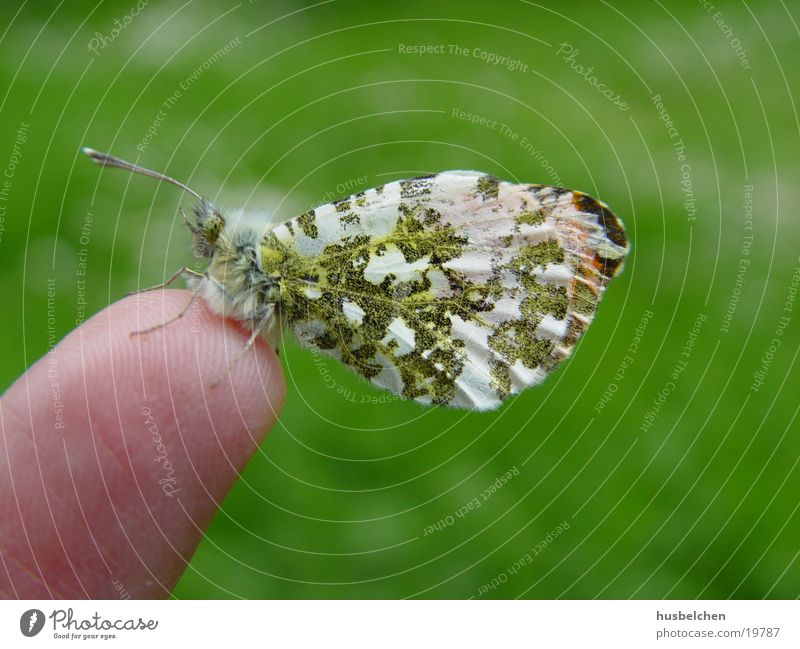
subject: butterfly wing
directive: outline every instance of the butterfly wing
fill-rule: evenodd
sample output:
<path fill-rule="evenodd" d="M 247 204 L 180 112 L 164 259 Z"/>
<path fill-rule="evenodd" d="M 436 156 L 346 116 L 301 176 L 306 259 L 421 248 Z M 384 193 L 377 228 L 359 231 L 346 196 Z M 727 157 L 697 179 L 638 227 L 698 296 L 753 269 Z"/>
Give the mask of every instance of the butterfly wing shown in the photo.
<path fill-rule="evenodd" d="M 496 407 L 503 399 L 541 381 L 565 358 L 590 322 L 607 282 L 619 271 L 628 247 L 622 223 L 602 204 L 581 193 L 540 185 L 512 184 L 478 172 L 454 171 L 390 183 L 321 207 L 276 226 L 264 236 L 261 247 L 261 267 L 281 281 L 279 308 L 283 325 L 292 329 L 300 343 L 335 357 L 378 386 L 417 401 L 484 410 Z"/>

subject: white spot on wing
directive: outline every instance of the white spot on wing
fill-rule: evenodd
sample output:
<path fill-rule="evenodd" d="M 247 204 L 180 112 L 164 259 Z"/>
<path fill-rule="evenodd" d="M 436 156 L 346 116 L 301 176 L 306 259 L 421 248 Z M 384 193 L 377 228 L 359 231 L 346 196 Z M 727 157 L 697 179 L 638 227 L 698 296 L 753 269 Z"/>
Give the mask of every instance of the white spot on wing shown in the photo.
<path fill-rule="evenodd" d="M 496 301 L 492 311 L 484 312 L 480 314 L 481 319 L 490 324 L 497 325 L 508 321 L 521 319 L 522 315 L 520 309 L 520 301 L 515 298 L 504 296 Z"/>
<path fill-rule="evenodd" d="M 388 325 L 388 332 L 381 342 L 386 345 L 393 340 L 397 342 L 398 346 L 394 351 L 396 356 L 402 356 L 407 354 L 414 350 L 416 345 L 414 332 L 401 318 L 396 318 Z"/>
<path fill-rule="evenodd" d="M 566 336 L 567 330 L 567 320 L 558 320 L 549 314 L 545 314 L 542 319 L 535 332 L 536 337 L 557 341 L 561 341 Z"/>
<path fill-rule="evenodd" d="M 304 286 L 303 291 L 309 299 L 318 299 L 322 295 L 320 288 L 313 284 L 309 283 Z"/>
<path fill-rule="evenodd" d="M 565 265 L 557 264 L 549 264 L 543 269 L 539 266 L 532 271 L 537 280 L 562 286 L 567 286 L 572 280 L 574 276 L 574 272 Z"/>
<path fill-rule="evenodd" d="M 402 394 L 403 390 L 403 383 L 400 374 L 392 360 L 387 358 L 382 353 L 376 353 L 374 357 L 374 361 L 383 368 L 371 381 L 379 386 L 398 394 Z"/>
<path fill-rule="evenodd" d="M 433 268 L 427 272 L 427 277 L 431 284 L 430 291 L 434 298 L 448 298 L 453 296 L 454 292 L 448 280 L 442 271 L 437 268 Z"/>
<path fill-rule="evenodd" d="M 342 311 L 344 315 L 348 320 L 357 324 L 361 324 L 362 323 L 365 312 L 359 305 L 353 302 L 346 301 L 342 303 Z"/>
<path fill-rule="evenodd" d="M 450 405 L 485 410 L 496 407 L 499 402 L 496 392 L 491 386 L 489 360 L 491 356 L 491 352 L 488 346 L 488 339 L 492 332 L 491 328 L 481 327 L 458 316 L 451 316 L 453 336 L 465 341 L 466 360 L 464 369 L 461 374 L 456 380 L 457 393 Z"/>
<path fill-rule="evenodd" d="M 547 377 L 547 372 L 539 368 L 532 370 L 526 367 L 519 360 L 509 367 L 509 375 L 511 380 L 513 393 L 519 392 L 527 387 L 540 383 Z"/>
<path fill-rule="evenodd" d="M 364 271 L 364 278 L 375 284 L 380 284 L 389 274 L 393 274 L 398 282 L 416 280 L 421 279 L 423 272 L 430 265 L 429 257 L 422 258 L 411 263 L 406 262 L 402 252 L 395 245 L 389 245 L 382 255 L 373 254 L 370 259 Z"/>
<path fill-rule="evenodd" d="M 463 274 L 473 283 L 481 283 L 486 281 L 492 274 L 491 263 L 491 255 L 483 250 L 468 249 L 463 254 L 446 262 L 443 266 L 450 269 Z"/>

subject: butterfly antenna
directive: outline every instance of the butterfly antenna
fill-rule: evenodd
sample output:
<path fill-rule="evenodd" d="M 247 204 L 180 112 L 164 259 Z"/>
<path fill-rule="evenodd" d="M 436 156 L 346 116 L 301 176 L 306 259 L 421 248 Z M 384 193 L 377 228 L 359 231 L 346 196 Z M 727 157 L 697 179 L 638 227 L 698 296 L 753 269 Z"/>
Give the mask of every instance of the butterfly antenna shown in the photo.
<path fill-rule="evenodd" d="M 186 185 L 177 180 L 162 173 L 154 171 L 126 161 L 106 153 L 97 151 L 88 147 L 84 147 L 80 150 L 90 157 L 94 162 L 100 166 L 123 169 L 169 183 L 178 187 L 189 193 L 201 201 L 204 201 L 203 197 Z"/>

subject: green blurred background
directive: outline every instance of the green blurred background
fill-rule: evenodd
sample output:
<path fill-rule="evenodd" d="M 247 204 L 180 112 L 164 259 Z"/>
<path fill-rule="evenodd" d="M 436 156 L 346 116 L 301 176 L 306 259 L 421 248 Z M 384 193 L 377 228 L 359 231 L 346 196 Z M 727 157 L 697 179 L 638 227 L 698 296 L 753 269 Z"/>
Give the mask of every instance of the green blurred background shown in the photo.
<path fill-rule="evenodd" d="M 593 325 L 570 361 L 547 381 L 490 414 L 470 414 L 387 399 L 346 370 L 289 342 L 282 357 L 289 390 L 281 418 L 227 499 L 174 593 L 177 598 L 525 597 L 530 598 L 793 598 L 799 596 L 798 370 L 800 308 L 789 302 L 798 280 L 798 72 L 800 7 L 795 3 L 505 2 L 150 2 L 140 10 L 126 2 L 4 4 L 0 46 L 0 161 L 13 176 L 0 204 L 0 287 L 8 302 L 0 327 L 2 385 L 7 386 L 48 348 L 47 279 L 58 276 L 56 336 L 73 329 L 84 297 L 86 317 L 138 287 L 155 284 L 193 258 L 176 208 L 191 205 L 178 191 L 121 173 L 101 173 L 77 152 L 86 144 L 170 173 L 225 206 L 274 209 L 285 218 L 326 200 L 399 178 L 455 168 L 479 169 L 504 178 L 578 188 L 605 201 L 624 219 L 633 247 L 623 274 L 611 284 Z M 775 338 L 781 342 L 759 382 L 753 379 Z M 508 471 L 511 478 L 484 502 L 480 494 Z M 494 128 L 457 117 L 461 111 L 498 122 Z M 414 55 L 412 45 L 444 46 Z M 87 267 L 85 286 L 77 273 L 81 259 Z M 477 497 L 482 506 L 455 515 Z M 81 241 L 87 213 L 95 220 Z M 177 102 L 163 104 L 184 85 Z"/>

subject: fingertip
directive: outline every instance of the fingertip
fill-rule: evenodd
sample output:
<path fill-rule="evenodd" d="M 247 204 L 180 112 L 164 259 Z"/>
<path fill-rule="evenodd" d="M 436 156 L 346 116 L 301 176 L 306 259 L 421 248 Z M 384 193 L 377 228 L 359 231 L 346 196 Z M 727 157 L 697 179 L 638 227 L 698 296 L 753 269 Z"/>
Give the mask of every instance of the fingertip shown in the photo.
<path fill-rule="evenodd" d="M 211 312 L 201 299 L 194 300 L 182 318 L 168 322 L 187 307 L 192 296 L 188 291 L 171 290 L 139 294 L 124 299 L 110 308 L 109 318 L 117 323 L 112 329 L 127 329 L 134 334 L 118 342 L 127 358 L 124 363 L 138 370 L 140 376 L 130 382 L 140 382 L 142 408 L 146 407 L 152 418 L 160 420 L 173 439 L 171 443 L 185 451 L 191 472 L 197 477 L 192 490 L 183 489 L 183 503 L 218 503 L 236 479 L 239 473 L 275 422 L 284 400 L 285 384 L 277 354 L 263 341 L 258 338 L 248 350 L 244 350 L 249 334 L 239 324 Z M 141 413 L 128 413 L 135 419 L 141 420 Z M 157 328 L 144 334 L 136 333 L 153 327 Z"/>
<path fill-rule="evenodd" d="M 223 422 L 230 424 L 240 418 L 261 440 L 265 431 L 274 423 L 285 397 L 285 385 L 277 353 L 260 338 L 245 352 L 245 345 L 250 334 L 236 322 L 213 313 L 202 299 L 193 299 L 189 291 L 169 290 L 131 295 L 115 304 L 108 310 L 113 329 L 129 330 L 129 343 L 119 341 L 138 361 L 131 366 L 139 367 L 144 390 L 149 398 L 160 399 L 166 394 L 179 415 L 192 416 L 199 405 L 214 411 Z M 188 306 L 182 318 L 171 321 Z M 152 331 L 139 333 L 154 327 Z"/>
<path fill-rule="evenodd" d="M 3 545 L 19 568 L 0 588 L 24 597 L 115 597 L 118 582 L 134 597 L 165 596 L 175 585 L 220 503 L 277 417 L 286 393 L 277 354 L 260 339 L 227 370 L 241 353 L 249 335 L 239 325 L 210 312 L 202 300 L 196 300 L 180 319 L 168 322 L 185 308 L 192 295 L 185 291 L 156 291 L 127 297 L 94 316 L 68 336 L 35 365 L 3 396 L 3 432 L 11 472 L 0 494 L 4 510 L 16 512 L 0 528 L 6 531 Z M 155 326 L 148 334 L 135 333 Z"/>

